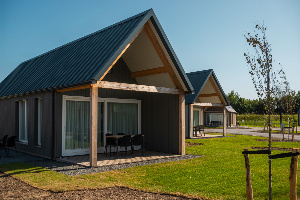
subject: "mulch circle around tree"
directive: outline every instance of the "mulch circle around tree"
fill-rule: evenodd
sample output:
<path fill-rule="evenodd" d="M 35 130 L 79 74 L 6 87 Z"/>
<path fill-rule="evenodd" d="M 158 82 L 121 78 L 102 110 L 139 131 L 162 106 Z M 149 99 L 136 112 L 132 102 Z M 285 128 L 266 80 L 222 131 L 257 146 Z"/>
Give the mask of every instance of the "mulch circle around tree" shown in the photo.
<path fill-rule="evenodd" d="M 195 143 L 187 142 L 186 145 L 186 146 L 190 147 L 195 146 L 205 145 L 202 143 Z"/>

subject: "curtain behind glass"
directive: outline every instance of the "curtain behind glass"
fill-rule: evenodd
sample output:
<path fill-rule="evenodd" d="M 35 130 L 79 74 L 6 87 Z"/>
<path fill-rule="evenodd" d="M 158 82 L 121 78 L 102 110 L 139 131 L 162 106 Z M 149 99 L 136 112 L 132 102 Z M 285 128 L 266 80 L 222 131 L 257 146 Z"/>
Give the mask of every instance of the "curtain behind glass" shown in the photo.
<path fill-rule="evenodd" d="M 90 117 L 90 101 L 66 101 L 66 130 L 65 149 L 80 149 L 89 148 L 89 143 L 90 123 L 89 125 Z M 98 140 L 97 147 L 104 146 L 103 141 L 103 104 L 102 102 L 98 102 L 98 125 L 97 130 L 98 134 L 97 135 Z"/>
<path fill-rule="evenodd" d="M 65 145 L 65 149 L 81 149 L 88 148 L 89 146 L 89 114 L 90 106 L 88 101 L 66 101 L 66 132 Z"/>
<path fill-rule="evenodd" d="M 109 102 L 107 105 L 107 115 L 108 119 L 107 124 L 108 125 L 107 130 L 108 133 L 112 133 L 116 135 L 118 133 L 124 133 L 130 135 L 137 135 L 138 133 L 138 104 L 134 103 L 113 103 Z"/>
<path fill-rule="evenodd" d="M 199 110 L 193 110 L 193 126 L 195 126 L 199 125 Z"/>

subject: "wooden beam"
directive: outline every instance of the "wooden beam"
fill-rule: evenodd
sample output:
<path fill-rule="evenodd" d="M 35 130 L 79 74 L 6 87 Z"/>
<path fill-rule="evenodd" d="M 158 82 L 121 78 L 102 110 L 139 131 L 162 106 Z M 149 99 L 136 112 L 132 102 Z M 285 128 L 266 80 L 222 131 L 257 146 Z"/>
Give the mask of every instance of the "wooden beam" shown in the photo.
<path fill-rule="evenodd" d="M 195 103 L 192 105 L 196 106 L 209 107 L 224 107 L 224 105 L 219 103 Z"/>
<path fill-rule="evenodd" d="M 154 68 L 140 71 L 134 72 L 131 73 L 131 78 L 141 77 L 146 76 L 158 74 L 165 73 L 169 72 L 168 71 L 166 67 L 160 67 L 158 68 Z"/>
<path fill-rule="evenodd" d="M 76 90 L 85 89 L 90 88 L 90 84 L 88 85 L 79 86 L 63 89 L 55 91 L 57 92 L 61 92 L 59 93 L 64 92 Z"/>
<path fill-rule="evenodd" d="M 143 92 L 160 93 L 175 94 L 179 94 L 179 89 L 161 87 L 151 86 L 141 85 L 133 84 L 121 83 L 115 82 L 101 81 L 96 85 L 100 88 L 110 89 L 123 90 L 134 91 Z"/>
<path fill-rule="evenodd" d="M 189 123 L 190 129 L 189 138 L 192 138 L 193 134 L 193 104 L 191 104 L 190 107 L 190 125 Z"/>
<path fill-rule="evenodd" d="M 144 27 L 139 30 L 139 31 L 129 43 L 130 44 L 127 44 L 125 48 L 124 48 L 120 54 L 110 66 L 107 70 L 101 77 L 99 80 L 100 81 L 104 80 L 103 79 L 106 75 L 111 69 L 119 59 L 126 51 L 132 43 L 140 33 L 143 29 L 145 26 L 144 24 Z"/>
<path fill-rule="evenodd" d="M 180 95 L 179 93 L 179 154 L 181 155 L 185 155 L 185 96 L 183 92 L 182 91 Z"/>
<path fill-rule="evenodd" d="M 227 120 L 226 115 L 226 107 L 224 107 L 223 112 L 223 135 L 225 138 L 226 134 L 226 120 L 227 122 L 226 118 Z"/>
<path fill-rule="evenodd" d="M 97 165 L 97 129 L 98 119 L 97 121 L 98 115 L 98 88 L 96 84 L 92 84 L 90 87 L 90 158 L 89 156 L 90 162 L 90 167 L 96 167 Z"/>
<path fill-rule="evenodd" d="M 160 58 L 163 63 L 166 67 L 171 78 L 174 84 L 177 88 L 182 88 L 181 84 L 177 77 L 177 76 L 174 71 L 165 54 L 160 44 L 148 22 L 147 21 L 144 28 L 151 42 Z"/>
<path fill-rule="evenodd" d="M 212 75 L 211 77 L 210 75 L 209 80 L 213 87 L 216 92 L 216 93 L 220 100 L 225 106 L 226 104 L 226 103 L 223 99 L 225 98 L 221 97 L 218 91 L 219 91 L 216 86 L 215 86 L 213 78 L 212 80 Z"/>
<path fill-rule="evenodd" d="M 218 94 L 216 93 L 212 93 L 210 94 L 200 94 L 199 97 L 211 97 L 218 96 Z"/>

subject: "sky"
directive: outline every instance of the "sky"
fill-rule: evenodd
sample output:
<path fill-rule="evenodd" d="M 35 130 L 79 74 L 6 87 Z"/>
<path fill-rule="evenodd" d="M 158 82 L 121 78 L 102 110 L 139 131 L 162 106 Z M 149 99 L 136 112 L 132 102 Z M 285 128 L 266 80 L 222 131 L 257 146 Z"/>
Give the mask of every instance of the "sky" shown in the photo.
<path fill-rule="evenodd" d="M 169 40 L 186 73 L 209 69 L 213 69 L 225 93 L 236 92 L 242 97 L 249 99 L 256 99 L 257 97 L 249 72 L 249 67 L 246 62 L 243 54 L 251 48 L 247 45 L 244 35 L 253 32 L 256 22 L 263 23 L 267 28 L 267 39 L 271 45 L 274 64 L 281 63 L 286 76 L 292 90 L 300 91 L 300 0 L 294 0 L 225 0 L 153 0 L 149 1 L 137 0 L 54 0 L 28 0 L 24 1 L 14 0 L 0 0 L 0 83 L 22 62 L 86 35 L 151 8 L 153 9 Z"/>

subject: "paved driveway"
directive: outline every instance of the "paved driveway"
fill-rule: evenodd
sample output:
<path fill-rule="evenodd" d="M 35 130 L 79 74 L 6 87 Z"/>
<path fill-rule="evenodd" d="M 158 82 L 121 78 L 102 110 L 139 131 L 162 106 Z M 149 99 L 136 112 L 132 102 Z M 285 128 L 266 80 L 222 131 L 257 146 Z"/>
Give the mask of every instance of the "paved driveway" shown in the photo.
<path fill-rule="evenodd" d="M 269 134 L 267 133 L 263 133 L 259 132 L 262 131 L 262 128 L 228 128 L 227 130 L 226 128 L 226 133 L 231 134 L 248 135 L 254 136 L 269 137 Z M 223 133 L 223 129 L 205 129 L 205 132 L 212 133 Z M 272 137 L 282 139 L 282 134 L 274 133 L 272 133 Z M 295 135 L 295 140 L 300 141 L 300 135 Z M 285 139 L 289 138 L 288 137 L 288 134 L 285 134 Z M 292 137 L 291 132 L 289 137 L 290 141 Z"/>

